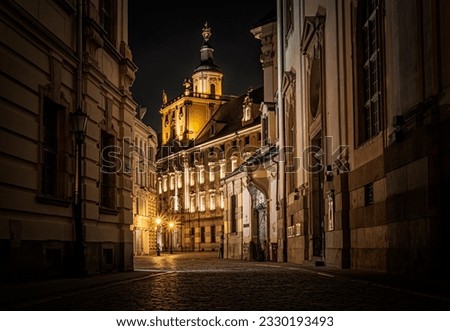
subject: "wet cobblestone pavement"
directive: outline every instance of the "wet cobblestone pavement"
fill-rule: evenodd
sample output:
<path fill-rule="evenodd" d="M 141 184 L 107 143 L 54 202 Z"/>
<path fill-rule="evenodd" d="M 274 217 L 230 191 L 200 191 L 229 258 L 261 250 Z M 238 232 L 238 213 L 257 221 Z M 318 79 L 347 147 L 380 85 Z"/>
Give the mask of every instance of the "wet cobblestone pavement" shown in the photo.
<path fill-rule="evenodd" d="M 343 274 L 322 271 L 318 268 L 307 268 L 300 265 L 266 262 L 252 262 L 218 259 L 216 254 L 208 253 L 181 253 L 170 255 L 165 253 L 161 256 L 139 257 L 135 260 L 135 272 L 125 280 L 113 282 L 106 286 L 97 286 L 81 289 L 75 289 L 63 295 L 36 301 L 22 306 L 21 310 L 116 310 L 120 311 L 161 310 L 253 310 L 296 311 L 300 310 L 317 311 L 368 310 L 450 310 L 450 300 L 433 295 L 415 294 L 412 289 L 396 288 L 384 283 L 376 284 L 362 277 L 358 278 Z"/>

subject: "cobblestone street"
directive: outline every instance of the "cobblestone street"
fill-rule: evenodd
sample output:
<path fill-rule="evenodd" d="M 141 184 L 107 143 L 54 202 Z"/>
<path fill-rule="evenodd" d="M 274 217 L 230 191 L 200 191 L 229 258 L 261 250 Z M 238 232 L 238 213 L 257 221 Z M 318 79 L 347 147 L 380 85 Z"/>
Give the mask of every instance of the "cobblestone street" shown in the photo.
<path fill-rule="evenodd" d="M 413 290 L 399 288 L 383 283 L 378 284 L 365 277 L 359 277 L 318 268 L 307 268 L 297 264 L 265 262 L 250 262 L 234 260 L 219 259 L 216 253 L 177 253 L 172 255 L 166 254 L 159 256 L 139 257 L 135 259 L 135 272 L 125 280 L 118 280 L 107 285 L 100 283 L 87 289 L 76 289 L 62 295 L 36 301 L 21 307 L 21 310 L 157 310 L 269 310 L 281 311 L 310 310 L 450 310 L 450 302 L 447 297 L 441 299 L 434 295 L 413 294 Z"/>

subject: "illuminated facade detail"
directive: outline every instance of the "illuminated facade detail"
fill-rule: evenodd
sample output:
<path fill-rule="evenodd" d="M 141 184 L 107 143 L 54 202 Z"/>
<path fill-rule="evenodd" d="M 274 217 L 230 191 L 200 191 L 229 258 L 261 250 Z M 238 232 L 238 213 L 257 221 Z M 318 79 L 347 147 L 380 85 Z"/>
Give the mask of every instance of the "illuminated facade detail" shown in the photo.
<path fill-rule="evenodd" d="M 201 184 L 203 184 L 205 181 L 205 169 L 203 165 L 199 165 L 201 166 L 198 166 L 199 182 Z"/>
<path fill-rule="evenodd" d="M 234 172 L 237 168 L 238 164 L 238 160 L 236 156 L 232 156 L 231 159 L 231 172 Z"/>
<path fill-rule="evenodd" d="M 146 108 L 138 107 L 134 120 L 133 130 L 134 146 L 132 156 L 132 163 L 134 168 L 133 175 L 133 224 L 131 228 L 133 232 L 133 248 L 134 255 L 149 255 L 156 251 L 157 234 L 157 230 L 155 226 L 157 202 L 157 189 L 161 194 L 162 188 L 162 184 L 161 180 L 156 181 L 156 156 L 154 152 L 157 148 L 157 136 L 155 131 L 150 127 L 144 124 L 142 120 L 146 112 Z"/>
<path fill-rule="evenodd" d="M 163 178 L 163 192 L 167 192 L 168 188 L 168 180 L 167 175 L 164 175 Z"/>
<path fill-rule="evenodd" d="M 174 174 L 170 174 L 169 179 L 170 177 L 169 183 L 170 181 L 170 189 L 171 191 L 175 189 L 175 176 Z"/>
<path fill-rule="evenodd" d="M 179 173 L 176 174 L 177 182 L 177 186 L 179 189 L 183 187 L 183 177 L 182 173 L 177 172 Z"/>
<path fill-rule="evenodd" d="M 198 210 L 202 212 L 204 212 L 206 209 L 205 192 L 201 191 L 203 192 L 199 192 L 199 201 Z"/>
<path fill-rule="evenodd" d="M 216 208 L 216 197 L 215 193 L 211 192 L 209 194 L 209 209 L 211 210 L 215 210 Z"/>
<path fill-rule="evenodd" d="M 219 169 L 220 173 L 219 173 L 220 175 L 220 179 L 223 179 L 225 177 L 226 173 L 226 160 L 223 159 L 219 161 L 220 163 L 219 162 L 220 171 Z"/>
<path fill-rule="evenodd" d="M 260 144 L 257 138 L 260 130 L 258 105 L 262 100 L 262 87 L 236 97 L 222 95 L 222 73 L 219 67 L 214 64 L 211 43 L 211 29 L 205 25 L 203 32 L 203 43 L 200 49 L 200 65 L 196 67 L 191 77 L 184 79 L 182 94 L 166 102 L 162 107 L 160 113 L 163 124 L 162 146 L 158 161 L 159 176 L 163 181 L 166 174 L 178 171 L 184 176 L 177 178 L 178 194 L 173 191 L 164 191 L 160 196 L 160 201 L 170 201 L 175 196 L 179 198 L 178 211 L 164 203 L 160 203 L 160 213 L 170 215 L 178 220 L 178 227 L 181 239 L 176 249 L 189 250 L 220 250 L 220 240 L 216 240 L 216 235 L 210 235 L 210 229 L 224 229 L 223 212 L 225 205 L 225 197 L 218 177 L 225 178 L 230 172 L 232 158 L 236 169 L 242 160 L 240 145 L 244 146 L 245 137 L 252 136 L 257 146 L 247 146 L 255 151 Z M 242 123 L 242 114 L 244 102 L 247 108 L 248 121 Z M 206 235 L 201 239 L 202 227 Z M 163 125 L 167 121 L 167 126 Z"/>
<path fill-rule="evenodd" d="M 214 182 L 215 180 L 216 167 L 216 163 L 212 162 L 210 162 L 209 164 L 208 162 L 209 174 L 209 180 L 210 182 Z"/>

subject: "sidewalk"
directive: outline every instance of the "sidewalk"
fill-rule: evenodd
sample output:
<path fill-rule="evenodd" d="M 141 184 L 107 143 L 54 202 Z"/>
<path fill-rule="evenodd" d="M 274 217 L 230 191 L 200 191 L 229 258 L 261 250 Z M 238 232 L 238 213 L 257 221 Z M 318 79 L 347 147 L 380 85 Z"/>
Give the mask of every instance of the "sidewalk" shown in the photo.
<path fill-rule="evenodd" d="M 83 278 L 66 278 L 45 280 L 2 283 L 0 286 L 0 310 L 18 310 L 29 305 L 59 299 L 88 291 L 114 286 L 155 276 L 159 272 L 142 272 L 132 271 L 130 272 L 120 272 L 94 275 Z"/>
<path fill-rule="evenodd" d="M 348 269 L 336 269 L 328 267 L 311 267 L 302 265 L 300 268 L 307 271 L 326 276 L 344 277 L 353 281 L 376 286 L 419 295 L 443 300 L 450 301 L 450 279 L 442 275 L 438 275 L 426 277 L 422 276 L 414 276 L 389 274 L 380 272 L 365 271 Z"/>

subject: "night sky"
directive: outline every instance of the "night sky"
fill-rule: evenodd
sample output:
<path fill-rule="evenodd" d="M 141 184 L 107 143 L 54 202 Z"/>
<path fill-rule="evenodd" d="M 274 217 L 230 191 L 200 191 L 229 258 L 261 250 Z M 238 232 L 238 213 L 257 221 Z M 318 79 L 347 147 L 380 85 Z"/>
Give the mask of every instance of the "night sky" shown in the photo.
<path fill-rule="evenodd" d="M 179 1 L 155 1 L 129 0 L 129 44 L 133 53 L 133 61 L 139 67 L 132 88 L 133 97 L 138 104 L 148 108 L 144 122 L 160 132 L 160 111 L 162 90 L 166 90 L 169 100 L 181 94 L 183 90 L 182 84 L 185 78 L 191 76 L 192 72 L 200 62 L 200 49 L 202 42 L 201 31 L 206 20 L 212 31 L 211 44 L 214 49 L 214 61 L 223 71 L 223 93 L 227 95 L 243 95 L 249 86 L 256 88 L 262 85 L 262 69 L 259 61 L 260 49 L 260 41 L 254 38 L 250 31 L 252 26 L 263 18 L 276 4 L 276 0 L 206 1 L 189 1 L 180 6 Z"/>

